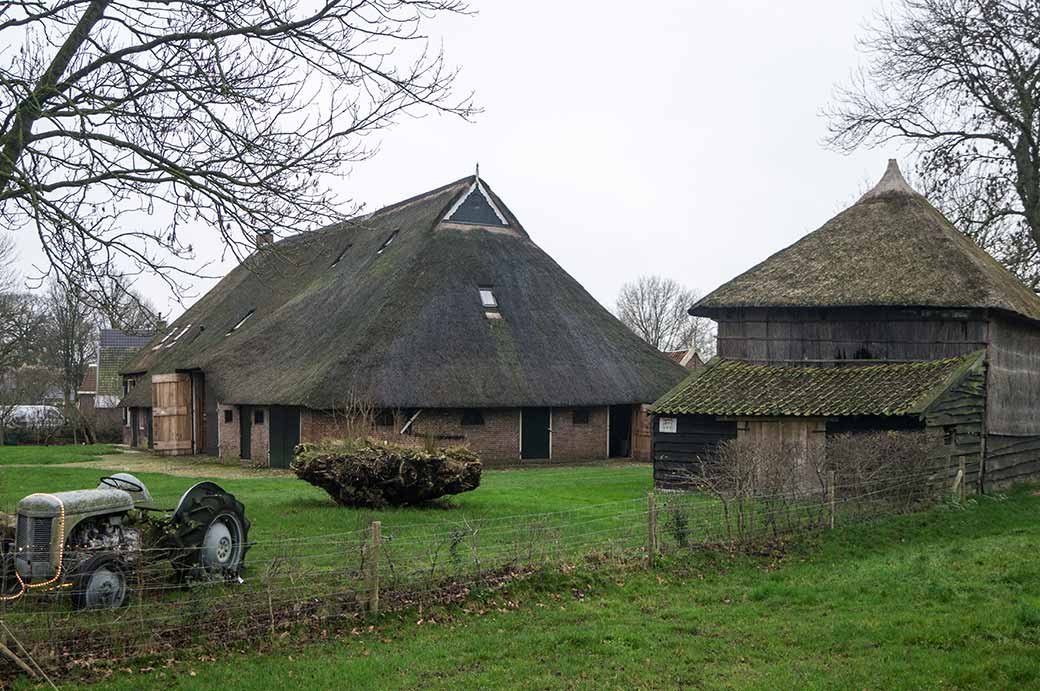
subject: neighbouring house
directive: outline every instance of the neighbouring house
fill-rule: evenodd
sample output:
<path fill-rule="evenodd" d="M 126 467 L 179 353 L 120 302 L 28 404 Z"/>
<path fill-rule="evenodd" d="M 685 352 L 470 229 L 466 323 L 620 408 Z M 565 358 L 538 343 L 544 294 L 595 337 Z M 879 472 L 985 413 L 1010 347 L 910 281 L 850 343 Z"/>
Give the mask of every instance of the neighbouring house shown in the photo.
<path fill-rule="evenodd" d="M 121 370 L 126 363 L 155 336 L 152 332 L 131 333 L 113 329 L 101 329 L 99 333 L 96 359 L 94 363 L 89 364 L 76 394 L 76 403 L 79 413 L 90 425 L 95 435 L 103 438 L 124 436 L 123 441 L 129 444 L 130 438 L 123 432 L 127 428 L 124 409 L 119 406 L 124 393 Z"/>
<path fill-rule="evenodd" d="M 674 361 L 687 369 L 695 369 L 704 365 L 702 358 L 691 345 L 690 349 L 675 351 L 665 351 L 665 354 Z"/>
<path fill-rule="evenodd" d="M 935 435 L 938 452 L 953 465 L 964 459 L 968 481 L 981 491 L 1035 474 L 1040 468 L 1040 298 L 959 231 L 904 179 L 893 160 L 879 183 L 859 200 L 815 231 L 699 300 L 689 313 L 718 321 L 718 356 L 652 405 L 655 484 L 680 488 L 702 463 L 711 461 L 720 442 L 744 436 L 794 442 L 809 452 L 837 433 L 882 430 L 926 430 Z"/>
<path fill-rule="evenodd" d="M 632 333 L 531 240 L 523 226 L 483 180 L 469 177 L 341 224 L 274 242 L 259 236 L 257 250 L 124 366 L 132 441 L 166 454 L 206 453 L 286 468 L 296 443 L 346 436 L 355 430 L 357 411 L 369 409 L 377 434 L 468 445 L 486 459 L 568 459 L 649 456 L 649 424 L 639 407 L 658 398 L 682 379 L 685 370 Z M 638 425 L 645 425 L 643 451 L 639 451 Z"/>

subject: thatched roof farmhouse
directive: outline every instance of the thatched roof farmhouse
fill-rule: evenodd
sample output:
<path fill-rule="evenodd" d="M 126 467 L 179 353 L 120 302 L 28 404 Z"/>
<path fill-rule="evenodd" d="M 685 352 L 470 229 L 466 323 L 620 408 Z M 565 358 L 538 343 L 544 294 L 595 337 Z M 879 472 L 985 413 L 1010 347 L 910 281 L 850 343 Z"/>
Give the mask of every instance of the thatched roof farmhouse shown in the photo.
<path fill-rule="evenodd" d="M 684 370 L 629 331 L 530 239 L 522 225 L 482 179 L 469 177 L 338 225 L 261 246 L 124 367 L 130 391 L 123 404 L 131 409 L 138 441 L 166 453 L 206 452 L 284 466 L 294 443 L 345 434 L 348 412 L 367 406 L 387 432 L 435 437 L 445 443 L 467 443 L 487 458 L 544 458 L 626 456 L 632 452 L 632 427 L 639 404 L 653 401 L 683 378 Z"/>
<path fill-rule="evenodd" d="M 663 486 L 679 485 L 696 465 L 709 460 L 720 442 L 746 434 L 759 438 L 805 439 L 807 444 L 822 443 L 826 436 L 847 431 L 926 429 L 941 439 L 951 463 L 964 459 L 968 477 L 980 490 L 1040 471 L 1040 298 L 956 229 L 938 210 L 909 186 L 892 160 L 881 181 L 854 204 L 816 230 L 699 300 L 689 312 L 718 320 L 718 356 L 654 404 L 653 450 L 656 482 Z"/>

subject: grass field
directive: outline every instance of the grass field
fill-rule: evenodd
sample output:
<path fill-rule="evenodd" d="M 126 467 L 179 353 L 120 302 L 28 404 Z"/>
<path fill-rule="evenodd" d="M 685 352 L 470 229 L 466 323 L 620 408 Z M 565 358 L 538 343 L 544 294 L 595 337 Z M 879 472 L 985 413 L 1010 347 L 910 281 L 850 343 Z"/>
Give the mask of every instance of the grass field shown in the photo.
<path fill-rule="evenodd" d="M 786 553 L 755 557 L 686 554 L 669 557 L 656 571 L 604 569 L 540 576 L 459 608 L 384 618 L 375 628 L 295 649 L 282 643 L 266 654 L 238 653 L 211 663 L 188 658 L 146 673 L 119 673 L 99 689 L 249 689 L 267 687 L 277 678 L 280 688 L 614 688 L 861 688 L 1040 688 L 1040 563 L 1035 556 L 1040 546 L 1040 498 L 1021 490 L 1005 500 L 981 499 L 964 510 L 942 508 L 923 514 L 838 530 L 814 542 L 789 545 Z"/>
<path fill-rule="evenodd" d="M 102 456 L 120 453 L 116 447 L 106 444 L 96 444 L 94 445 L 71 445 L 39 446 L 26 445 L 12 446 L 0 446 L 0 465 L 18 465 L 22 464 L 45 465 L 93 461 Z"/>
<path fill-rule="evenodd" d="M 924 513 L 839 529 L 753 557 L 688 550 L 671 552 L 654 572 L 613 564 L 542 573 L 493 593 L 476 594 L 463 606 L 404 611 L 375 620 L 372 629 L 350 623 L 323 643 L 293 644 L 293 636 L 239 645 L 245 652 L 193 650 L 136 665 L 131 673 L 119 662 L 114 676 L 98 688 L 253 689 L 277 684 L 285 688 L 521 687 L 526 688 L 971 688 L 1040 688 L 1040 559 L 1039 496 L 1021 489 L 1006 497 L 981 498 L 964 508 L 946 506 Z M 227 478 L 225 466 L 196 466 L 244 500 L 255 527 L 254 538 L 264 540 L 354 530 L 379 517 L 392 535 L 414 525 L 435 530 L 446 521 L 512 525 L 515 516 L 537 512 L 587 512 L 595 518 L 644 501 L 651 482 L 649 467 L 639 465 L 487 471 L 479 490 L 426 507 L 375 512 L 337 508 L 323 492 L 291 477 L 269 473 Z M 50 466 L 45 469 L 0 467 L 0 501 L 9 507 L 24 493 L 93 486 L 104 469 Z M 156 495 L 172 503 L 193 479 L 152 472 L 140 475 Z M 145 458 L 127 454 L 112 459 L 114 468 L 150 467 Z"/>

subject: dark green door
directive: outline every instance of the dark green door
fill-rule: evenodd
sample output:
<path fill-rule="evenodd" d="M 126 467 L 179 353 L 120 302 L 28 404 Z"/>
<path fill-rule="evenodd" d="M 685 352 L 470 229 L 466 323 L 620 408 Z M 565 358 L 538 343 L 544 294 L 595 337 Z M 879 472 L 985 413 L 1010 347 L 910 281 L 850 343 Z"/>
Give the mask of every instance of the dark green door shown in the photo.
<path fill-rule="evenodd" d="M 240 433 L 240 458 L 244 460 L 251 460 L 251 435 L 253 410 L 251 406 L 244 405 L 239 407 Z"/>
<path fill-rule="evenodd" d="M 288 468 L 293 458 L 293 451 L 299 440 L 300 417 L 298 408 L 277 406 L 270 409 L 270 467 L 275 468 Z"/>
<path fill-rule="evenodd" d="M 139 408 L 131 408 L 130 422 L 131 426 L 131 446 L 135 448 L 139 446 Z"/>
<path fill-rule="evenodd" d="M 152 409 L 146 409 L 146 421 L 147 443 L 148 449 L 153 449 L 154 447 L 153 422 Z"/>
<path fill-rule="evenodd" d="M 631 441 L 633 406 L 619 405 L 621 406 L 610 406 L 609 413 L 609 456 L 625 458 L 631 456 Z"/>
<path fill-rule="evenodd" d="M 521 424 L 521 459 L 548 459 L 550 455 L 550 408 L 523 408 Z"/>

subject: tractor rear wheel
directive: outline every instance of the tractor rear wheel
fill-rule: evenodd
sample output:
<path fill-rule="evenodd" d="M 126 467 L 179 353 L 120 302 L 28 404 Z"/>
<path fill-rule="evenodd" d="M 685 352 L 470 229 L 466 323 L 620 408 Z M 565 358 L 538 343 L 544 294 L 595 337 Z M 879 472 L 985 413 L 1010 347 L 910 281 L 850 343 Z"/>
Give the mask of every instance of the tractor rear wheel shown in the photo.
<path fill-rule="evenodd" d="M 101 552 L 90 557 L 76 569 L 73 579 L 72 598 L 74 606 L 79 609 L 103 609 L 120 607 L 129 600 L 128 569 L 124 561 L 112 552 Z"/>
<path fill-rule="evenodd" d="M 244 569 L 250 523 L 245 516 L 244 506 L 230 494 L 222 490 L 218 492 L 208 491 L 188 494 L 174 519 L 173 539 L 179 549 L 174 561 L 175 568 L 185 577 L 232 580 L 238 577 Z"/>

